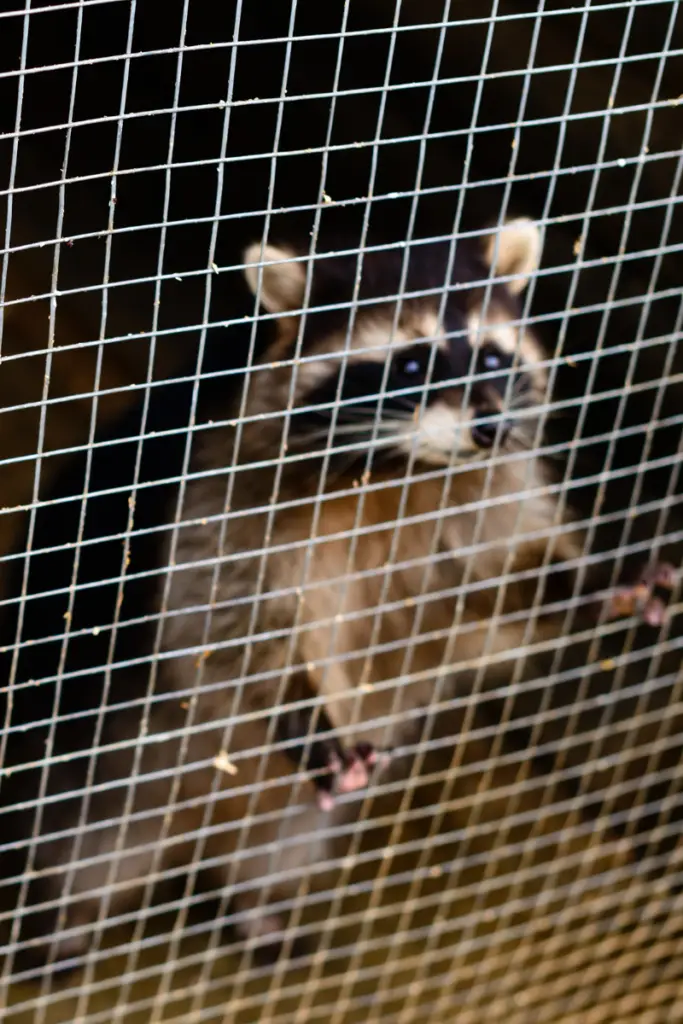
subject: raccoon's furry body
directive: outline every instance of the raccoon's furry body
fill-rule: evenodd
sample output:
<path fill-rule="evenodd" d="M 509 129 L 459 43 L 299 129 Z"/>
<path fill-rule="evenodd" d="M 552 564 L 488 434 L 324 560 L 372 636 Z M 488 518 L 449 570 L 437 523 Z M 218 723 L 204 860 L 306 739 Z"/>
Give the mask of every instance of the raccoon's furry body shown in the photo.
<path fill-rule="evenodd" d="M 29 644 L 53 633 L 69 589 L 71 559 L 59 568 L 60 597 L 48 617 L 33 619 L 14 667 L 20 700 L 29 680 L 47 679 L 64 719 L 53 735 L 46 717 L 25 742 L 12 731 L 8 764 L 33 764 L 14 784 L 19 828 L 30 834 L 33 809 L 47 800 L 38 829 L 43 837 L 28 860 L 33 876 L 28 902 L 43 908 L 27 914 L 19 936 L 57 961 L 88 950 L 87 926 L 133 902 L 150 873 L 189 863 L 197 833 L 219 884 L 233 890 L 243 936 L 273 938 L 282 924 L 264 909 L 274 893 L 292 893 L 304 872 L 325 864 L 324 830 L 336 819 L 320 807 L 298 767 L 334 770 L 334 758 L 312 757 L 316 724 L 338 730 L 337 750 L 392 747 L 406 740 L 441 679 L 446 695 L 458 685 L 459 668 L 490 662 L 509 672 L 511 651 L 554 635 L 558 623 L 530 616 L 540 571 L 577 555 L 577 540 L 563 525 L 543 466 L 533 453 L 534 411 L 546 385 L 541 352 L 531 334 L 517 326 L 516 296 L 539 261 L 538 234 L 528 221 L 513 221 L 482 254 L 462 243 L 452 271 L 452 288 L 440 312 L 449 246 L 416 246 L 410 251 L 405 300 L 398 309 L 403 253 L 366 253 L 356 314 L 348 320 L 355 279 L 355 257 L 333 257 L 317 260 L 299 348 L 306 265 L 271 247 L 253 246 L 246 254 L 246 281 L 275 321 L 274 337 L 238 402 L 221 408 L 220 389 L 196 437 L 181 507 L 167 485 L 155 505 L 166 530 L 156 530 L 163 572 L 147 580 L 144 599 L 109 600 L 108 611 L 96 612 L 98 594 L 90 589 L 69 613 L 76 656 L 61 665 L 58 645 Z M 118 541 L 111 570 L 85 547 L 78 582 L 113 576 Z M 102 645 L 114 608 L 128 641 Z M 49 753 L 67 753 L 50 768 L 46 789 L 39 784 L 45 738 Z M 482 282 L 492 267 L 509 282 L 492 286 L 485 304 Z M 56 529 L 45 546 L 77 539 Z M 96 517 L 89 519 L 91 538 L 106 536 Z M 25 801 L 22 786 L 33 777 L 35 801 Z"/>
<path fill-rule="evenodd" d="M 551 585 L 554 568 L 579 554 L 577 537 L 563 526 L 544 465 L 527 449 L 536 421 L 526 418 L 546 386 L 541 354 L 532 335 L 507 325 L 518 316 L 512 287 L 496 287 L 484 312 L 481 291 L 469 288 L 451 293 L 445 317 L 454 337 L 435 314 L 439 293 L 405 302 L 397 318 L 395 303 L 382 299 L 398 292 L 400 261 L 370 257 L 354 325 L 347 331 L 350 274 L 333 259 L 316 267 L 309 306 L 322 312 L 309 314 L 298 353 L 293 352 L 299 326 L 295 311 L 303 304 L 305 275 L 302 263 L 275 263 L 289 254 L 266 247 L 260 298 L 266 310 L 279 316 L 276 339 L 251 378 L 238 423 L 204 434 L 196 451 L 197 477 L 187 485 L 181 526 L 166 561 L 173 565 L 162 644 L 169 650 L 191 652 L 167 662 L 168 677 L 179 692 L 196 692 L 196 719 L 212 730 L 219 721 L 230 727 L 229 756 L 243 749 L 241 717 L 266 727 L 276 707 L 314 694 L 322 704 L 321 717 L 338 732 L 345 750 L 401 746 L 416 729 L 416 716 L 433 701 L 437 679 L 446 674 L 445 695 L 457 687 L 459 667 L 482 665 L 482 655 L 502 660 L 497 678 L 504 678 L 515 650 L 556 634 L 557 619 L 529 621 L 540 568 L 547 563 Z M 523 221 L 510 224 L 500 237 L 499 274 L 529 273 L 536 265 L 539 241 L 531 224 Z M 416 391 L 389 374 L 371 471 L 365 461 L 387 359 L 425 359 L 436 349 L 429 372 L 434 390 L 422 379 Z M 511 428 L 500 432 L 500 449 L 490 461 L 481 458 L 496 441 L 491 431 L 473 441 L 480 412 L 499 418 L 511 373 L 514 379 Z M 422 290 L 444 275 L 446 246 L 435 271 L 418 250 L 405 289 Z M 477 348 L 486 353 L 489 369 L 472 381 L 469 404 L 463 402 L 463 383 Z M 309 827 L 334 822 L 311 811 L 299 827 L 303 840 Z M 207 753 L 219 746 L 208 731 L 190 741 Z M 317 721 L 310 712 L 291 713 L 303 732 Z M 348 401 L 333 424 L 331 414 L 337 394 Z M 320 841 L 310 844 L 311 865 L 321 857 Z M 251 776 L 240 774 L 222 780 L 224 789 Z M 297 874 L 284 853 L 278 868 Z M 456 267 L 457 284 L 468 284 L 467 273 Z M 261 254 L 257 245 L 245 258 L 256 262 Z M 216 467 L 234 467 L 232 473 L 216 474 Z M 258 290 L 256 270 L 247 277 Z M 292 736 L 286 725 L 274 734 Z"/>
<path fill-rule="evenodd" d="M 247 469 L 231 505 L 235 527 L 218 551 L 215 536 L 203 538 L 189 529 L 180 533 L 169 605 L 177 614 L 166 623 L 164 640 L 172 650 L 193 649 L 186 662 L 173 663 L 188 688 L 196 675 L 196 653 L 204 644 L 211 653 L 202 669 L 203 686 L 211 679 L 215 687 L 198 698 L 208 718 L 225 712 L 225 694 L 219 687 L 220 679 L 241 677 L 244 671 L 245 627 L 255 602 L 259 605 L 250 643 L 250 700 L 269 708 L 284 671 L 306 671 L 336 727 L 353 727 L 361 739 L 383 747 L 397 743 L 402 721 L 382 722 L 396 700 L 399 707 L 427 706 L 452 628 L 468 561 L 457 553 L 473 551 L 455 656 L 458 663 L 475 662 L 485 653 L 510 652 L 521 645 L 537 580 L 523 574 L 541 567 L 555 526 L 556 503 L 542 493 L 548 484 L 540 464 L 529 468 L 527 459 L 497 467 L 489 476 L 479 468 L 445 482 L 441 474 L 422 469 L 407 486 L 395 473 L 375 472 L 362 496 L 350 486 L 316 506 L 313 480 L 309 489 L 296 471 L 280 479 L 280 493 L 297 493 L 296 505 L 279 509 L 269 526 L 267 511 L 253 512 L 248 499 L 258 496 L 267 508 L 275 471 Z M 189 521 L 218 520 L 224 506 L 224 489 L 214 480 L 199 480 L 189 488 L 185 508 Z M 496 629 L 489 627 L 500 589 L 497 579 L 506 570 L 518 578 L 508 583 Z M 572 535 L 561 535 L 555 558 L 577 554 Z M 225 560 L 217 586 L 213 567 L 218 556 Z M 420 681 L 395 687 L 407 670 Z M 205 608 L 214 605 L 208 635 L 204 631 Z M 376 620 L 375 653 L 369 653 L 369 640 Z M 536 641 L 545 633 L 542 622 L 531 634 Z M 416 639 L 408 657 L 405 642 L 413 633 Z M 181 613 L 189 605 L 198 609 L 194 615 Z M 480 508 L 484 492 L 490 504 Z M 365 683 L 359 699 L 357 683 Z M 415 634 L 417 608 L 421 617 Z"/>

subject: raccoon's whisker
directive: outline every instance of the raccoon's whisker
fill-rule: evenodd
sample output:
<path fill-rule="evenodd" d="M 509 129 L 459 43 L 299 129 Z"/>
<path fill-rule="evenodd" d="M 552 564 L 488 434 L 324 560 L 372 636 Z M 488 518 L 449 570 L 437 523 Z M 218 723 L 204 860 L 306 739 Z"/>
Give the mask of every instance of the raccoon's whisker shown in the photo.
<path fill-rule="evenodd" d="M 331 435 L 329 428 L 312 431 L 299 435 L 300 443 L 313 443 L 317 441 L 330 442 L 331 446 L 334 446 L 336 438 L 345 437 L 357 438 L 358 443 L 368 443 L 374 435 L 379 439 L 393 436 L 397 437 L 401 436 L 401 432 L 394 425 L 387 423 L 379 423 L 375 432 L 372 425 L 364 426 L 352 424 L 345 424 L 337 425 Z"/>
<path fill-rule="evenodd" d="M 508 412 L 514 414 L 514 413 L 528 410 L 533 410 L 533 417 L 524 417 L 523 422 L 528 425 L 535 420 L 539 419 L 541 415 L 539 408 L 539 399 L 532 396 L 527 396 L 525 401 L 520 401 L 510 402 L 507 407 Z M 544 408 L 542 415 L 545 420 L 553 421 L 557 419 L 570 417 L 572 414 L 569 410 L 563 409 Z"/>
<path fill-rule="evenodd" d="M 512 396 L 511 400 L 507 404 L 507 410 L 510 412 L 522 411 L 528 409 L 536 409 L 538 404 L 531 395 L 527 393 L 516 396 Z"/>
<path fill-rule="evenodd" d="M 400 396 L 394 396 L 390 398 L 391 404 L 391 411 L 393 416 L 395 410 L 395 406 L 399 406 L 408 411 L 412 415 L 417 407 L 419 409 L 419 404 L 404 397 L 399 395 Z M 382 407 L 386 409 L 386 406 Z"/>
<path fill-rule="evenodd" d="M 378 393 L 372 396 L 377 403 L 370 406 L 365 406 L 361 404 L 352 404 L 348 406 L 344 406 L 342 399 L 342 408 L 369 410 L 373 416 L 376 415 L 379 407 L 381 416 L 389 411 L 393 414 L 398 406 L 412 413 L 419 403 L 413 401 L 402 395 L 395 395 L 390 391 Z M 379 404 L 381 401 L 381 408 Z"/>
<path fill-rule="evenodd" d="M 513 432 L 508 435 L 506 442 L 507 446 L 517 451 L 533 451 L 533 446 L 528 439 Z"/>
<path fill-rule="evenodd" d="M 521 377 L 518 377 L 514 380 L 511 392 L 512 396 L 527 395 L 531 395 L 534 386 L 530 386 L 529 381 Z"/>
<path fill-rule="evenodd" d="M 531 407 L 537 406 L 545 400 L 546 396 L 545 390 L 527 379 L 520 378 L 515 381 L 510 391 L 509 400 L 510 407 L 517 404 L 527 405 Z"/>
<path fill-rule="evenodd" d="M 533 437 L 513 431 L 508 436 L 508 444 L 517 451 L 532 452 L 536 450 L 536 446 L 533 442 Z M 558 461 L 562 461 L 564 456 L 561 452 L 551 451 L 544 451 L 542 454 L 543 458 L 552 459 Z"/>
<path fill-rule="evenodd" d="M 379 411 L 380 417 L 387 416 L 389 413 L 393 419 L 403 416 L 408 419 L 415 414 L 416 406 L 415 402 L 399 396 L 391 398 L 391 407 L 383 403 L 382 407 Z M 362 416 L 372 416 L 374 420 L 378 413 L 378 406 L 341 406 L 341 412 L 345 413 L 347 409 L 356 411 Z"/>
<path fill-rule="evenodd" d="M 374 420 L 377 416 L 377 407 L 361 405 L 346 405 L 342 403 L 337 409 L 337 419 L 342 420 L 354 418 L 366 420 L 370 419 Z M 405 411 L 392 408 L 382 410 L 382 416 L 390 411 L 392 419 L 410 419 L 414 413 L 415 404 L 404 402 Z M 334 408 L 314 410 L 314 416 L 330 421 L 333 417 Z"/>
<path fill-rule="evenodd" d="M 547 409 L 544 413 L 546 419 L 552 420 L 565 419 L 571 418 L 574 414 L 573 410 L 565 409 Z"/>
<path fill-rule="evenodd" d="M 414 415 L 414 407 L 411 406 L 409 411 L 391 409 L 383 411 L 382 415 L 378 417 L 375 410 L 370 410 L 366 413 L 358 414 L 356 418 L 369 423 L 388 421 L 398 421 L 407 422 L 412 420 Z M 346 410 L 342 409 L 340 415 L 340 419 L 347 419 Z"/>
<path fill-rule="evenodd" d="M 380 421 L 376 424 L 368 421 L 360 421 L 355 423 L 337 423 L 332 431 L 332 436 L 339 434 L 357 434 L 360 436 L 371 436 L 375 432 L 394 432 L 396 429 L 396 421 Z M 322 428 L 317 432 L 327 437 L 330 433 L 330 427 Z"/>
<path fill-rule="evenodd" d="M 538 453 L 536 446 L 530 443 L 529 439 L 521 439 L 517 437 L 509 436 L 510 447 L 517 451 L 523 451 L 531 453 L 536 453 L 544 459 L 549 459 L 555 461 L 562 461 L 564 457 L 562 453 L 555 451 L 545 451 Z"/>

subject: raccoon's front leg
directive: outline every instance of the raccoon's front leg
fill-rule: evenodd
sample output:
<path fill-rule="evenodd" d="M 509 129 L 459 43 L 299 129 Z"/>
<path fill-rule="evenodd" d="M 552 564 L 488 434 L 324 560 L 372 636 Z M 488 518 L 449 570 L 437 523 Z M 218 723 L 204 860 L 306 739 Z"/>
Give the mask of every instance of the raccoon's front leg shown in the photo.
<path fill-rule="evenodd" d="M 634 584 L 621 587 L 615 592 L 608 605 L 607 614 L 610 619 L 635 616 L 640 617 L 645 624 L 655 627 L 660 626 L 664 621 L 668 600 L 676 581 L 676 569 L 668 563 L 657 563 L 645 570 Z"/>
<path fill-rule="evenodd" d="M 345 749 L 333 734 L 334 728 L 323 708 L 319 708 L 314 726 L 315 710 L 311 705 L 280 711 L 277 724 L 277 736 L 279 740 L 289 742 L 296 739 L 297 745 L 287 748 L 287 754 L 301 769 L 309 771 L 313 774 L 312 782 L 316 788 L 318 805 L 323 810 L 332 810 L 336 794 L 353 792 L 368 786 L 371 770 L 389 757 L 384 753 L 378 753 L 370 743 L 359 743 L 349 749 Z M 307 674 L 302 671 L 290 677 L 285 699 L 292 702 L 305 700 L 313 696 L 315 691 Z"/>

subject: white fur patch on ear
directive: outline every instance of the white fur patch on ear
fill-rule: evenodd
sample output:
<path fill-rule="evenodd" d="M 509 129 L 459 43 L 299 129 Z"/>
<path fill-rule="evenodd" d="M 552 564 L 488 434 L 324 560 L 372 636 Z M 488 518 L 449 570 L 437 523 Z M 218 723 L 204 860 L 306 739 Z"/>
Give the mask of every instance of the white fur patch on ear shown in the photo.
<path fill-rule="evenodd" d="M 515 280 L 507 282 L 508 290 L 514 294 L 520 293 L 526 287 L 531 276 L 539 267 L 541 252 L 541 237 L 537 225 L 528 218 L 518 218 L 506 222 L 501 230 L 489 236 L 485 242 L 485 259 L 496 277 L 515 276 Z"/>
<path fill-rule="evenodd" d="M 301 308 L 304 299 L 306 276 L 305 264 L 301 262 L 286 262 L 297 255 L 292 251 L 267 244 L 261 249 L 261 243 L 254 243 L 246 248 L 243 254 L 243 259 L 245 264 L 244 275 L 250 289 L 255 296 L 258 289 L 259 263 L 269 264 L 262 267 L 260 302 L 264 309 L 272 313 L 283 313 Z"/>

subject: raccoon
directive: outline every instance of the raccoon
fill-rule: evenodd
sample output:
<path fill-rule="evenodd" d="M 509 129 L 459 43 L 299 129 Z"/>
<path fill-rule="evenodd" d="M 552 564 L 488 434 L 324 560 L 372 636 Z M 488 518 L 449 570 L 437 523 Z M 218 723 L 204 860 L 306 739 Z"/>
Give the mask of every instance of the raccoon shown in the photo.
<path fill-rule="evenodd" d="M 281 744 L 281 761 L 269 761 L 268 772 L 288 776 L 294 764 L 309 772 L 317 797 L 291 821 L 269 870 L 280 876 L 280 895 L 329 855 L 324 833 L 336 822 L 335 796 L 365 787 L 373 770 L 410 736 L 444 676 L 443 697 L 462 685 L 461 669 L 491 661 L 498 680 L 510 674 L 516 649 L 557 638 L 559 616 L 538 615 L 528 631 L 540 567 L 567 583 L 565 565 L 578 558 L 583 538 L 562 520 L 546 465 L 533 451 L 539 404 L 548 388 L 544 355 L 535 334 L 521 325 L 519 297 L 540 259 L 540 232 L 529 219 L 515 219 L 480 247 L 464 243 L 456 253 L 445 303 L 441 301 L 449 263 L 448 244 L 415 244 L 410 250 L 365 252 L 360 276 L 354 255 L 329 255 L 309 262 L 292 248 L 256 243 L 244 253 L 246 280 L 262 309 L 275 322 L 275 337 L 251 375 L 233 422 L 206 435 L 196 453 L 197 478 L 187 488 L 181 528 L 164 561 L 172 567 L 163 642 L 168 652 L 210 650 L 198 673 L 193 654 L 167 661 L 168 685 L 183 693 L 195 686 L 196 714 L 208 731 L 191 737 L 189 762 L 196 764 L 219 744 L 210 736 L 218 721 L 233 724 L 230 752 L 242 758 L 257 718 Z M 188 798 L 199 799 L 211 784 L 210 773 L 195 772 L 183 778 Z M 253 851 L 246 870 L 255 884 L 267 878 L 266 865 Z M 240 903 L 255 910 L 253 928 L 263 934 L 257 888 Z M 653 585 L 670 579 L 664 569 L 645 588 L 645 605 L 653 615 Z M 223 795 L 250 773 L 221 779 Z M 228 465 L 233 482 L 218 481 L 214 471 Z M 620 597 L 622 614 L 634 593 L 626 587 Z M 197 530 L 197 524 L 220 522 L 225 529 Z M 226 694 L 226 679 L 240 693 Z"/>
<path fill-rule="evenodd" d="M 251 701 L 272 707 L 274 679 L 321 696 L 328 721 L 356 734 L 348 750 L 330 752 L 334 762 L 365 778 L 360 762 L 399 741 L 401 716 L 391 725 L 379 725 L 397 698 L 391 681 L 401 677 L 406 638 L 415 632 L 415 599 L 422 601 L 410 672 L 423 680 L 400 687 L 400 710 L 427 705 L 455 614 L 468 559 L 459 553 L 476 547 L 457 643 L 457 662 L 476 662 L 486 648 L 495 655 L 518 647 L 527 622 L 517 614 L 529 608 L 535 586 L 523 573 L 542 564 L 558 515 L 544 463 L 529 452 L 536 424 L 535 410 L 547 387 L 543 353 L 532 332 L 519 328 L 518 296 L 539 261 L 539 234 L 530 220 L 515 220 L 483 252 L 460 249 L 453 271 L 454 288 L 440 312 L 439 302 L 448 260 L 448 245 L 415 246 L 408 259 L 406 295 L 398 309 L 403 253 L 366 253 L 353 323 L 348 320 L 355 272 L 354 256 L 316 260 L 303 331 L 299 316 L 305 299 L 306 263 L 291 250 L 268 246 L 255 245 L 245 253 L 247 280 L 265 311 L 276 318 L 277 336 L 251 378 L 238 423 L 212 433 L 197 453 L 197 464 L 206 474 L 220 465 L 234 465 L 240 483 L 232 486 L 225 535 L 183 527 L 178 535 L 168 606 L 176 613 L 166 624 L 164 641 L 170 649 L 197 648 L 207 606 L 213 608 L 207 641 L 213 653 L 202 678 L 241 676 L 247 634 Z M 217 520 L 226 511 L 224 489 L 209 475 L 189 486 L 183 511 L 192 523 Z M 517 581 L 509 585 L 495 635 L 487 640 L 501 575 L 513 549 Z M 567 530 L 556 537 L 554 559 L 559 565 L 576 556 L 580 540 Z M 209 718 L 224 710 L 223 692 L 199 698 Z M 485 288 L 497 244 L 496 275 L 511 280 Z M 216 582 L 215 560 L 226 564 Z M 341 787 L 352 782 L 342 771 Z M 184 672 L 196 671 L 188 659 Z"/>
<path fill-rule="evenodd" d="M 74 613 L 53 602 L 49 618 L 34 600 L 27 644 L 8 648 L 18 689 L 7 707 L 9 764 L 21 767 L 4 791 L 15 835 L 40 833 L 27 862 L 32 882 L 4 928 L 13 943 L 21 939 L 29 963 L 77 962 L 89 950 L 89 930 L 132 907 L 153 874 L 179 872 L 200 854 L 216 880 L 232 897 L 238 934 L 258 945 L 276 944 L 285 920 L 270 905 L 295 893 L 302 877 L 322 872 L 330 851 L 326 835 L 342 813 L 336 797 L 362 789 L 388 753 L 405 742 L 437 692 L 446 696 L 464 684 L 462 670 L 485 664 L 504 676 L 519 646 L 555 637 L 559 624 L 552 614 L 529 619 L 540 567 L 560 570 L 581 551 L 581 537 L 563 524 L 546 467 L 533 450 L 538 408 L 548 386 L 543 354 L 535 335 L 520 323 L 519 297 L 540 259 L 540 233 L 531 221 L 518 218 L 482 245 L 431 243 L 366 251 L 360 273 L 356 255 L 327 253 L 311 261 L 287 247 L 256 243 L 244 253 L 244 277 L 271 336 L 237 399 L 229 402 L 214 385 L 209 414 L 196 431 L 186 483 L 149 502 L 166 527 L 161 532 L 136 514 L 135 527 L 156 537 L 156 574 L 138 573 L 148 589 L 138 605 L 111 599 L 101 616 L 136 640 L 124 647 L 94 611 L 100 591 L 115 593 L 96 545 L 84 549 L 90 583 Z M 28 733 L 16 717 L 23 693 L 25 717 L 35 710 L 29 682 L 48 678 L 56 733 L 45 714 Z M 77 624 L 71 661 L 59 654 L 57 618 Z M 45 529 L 46 548 L 78 539 L 54 515 Z M 22 842 L 7 846 L 2 873 L 20 875 Z M 72 563 L 52 564 L 51 585 L 68 594 Z M 87 519 L 95 541 L 107 530 L 96 514 Z M 84 702 L 75 714 L 65 714 L 69 699 Z M 34 778 L 34 801 L 25 798 L 28 777 Z M 42 771 L 45 757 L 53 758 L 47 782 Z"/>

